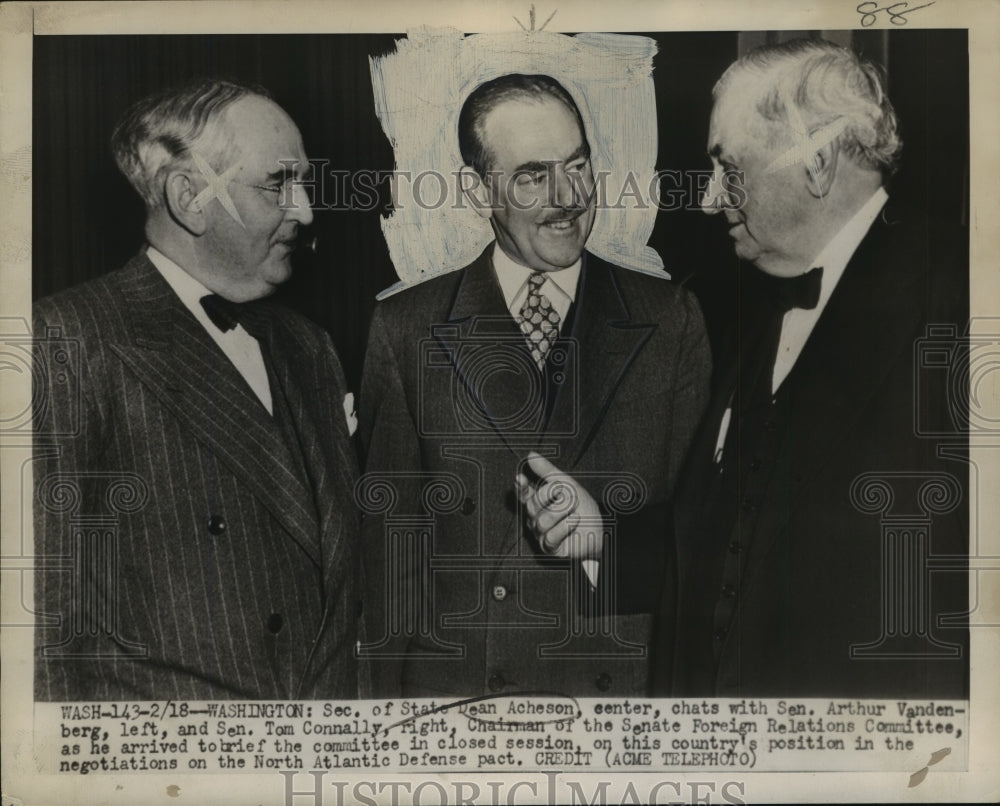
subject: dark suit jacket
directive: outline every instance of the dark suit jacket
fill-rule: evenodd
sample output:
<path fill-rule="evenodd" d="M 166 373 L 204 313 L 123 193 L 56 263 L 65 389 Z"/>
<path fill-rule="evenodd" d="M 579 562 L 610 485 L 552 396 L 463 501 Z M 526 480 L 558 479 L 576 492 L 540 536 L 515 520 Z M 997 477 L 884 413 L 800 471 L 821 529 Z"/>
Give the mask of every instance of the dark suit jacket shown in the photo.
<path fill-rule="evenodd" d="M 328 335 L 299 316 L 264 303 L 254 304 L 250 321 L 273 368 L 272 393 L 284 396 L 295 440 L 286 439 L 243 379 L 143 253 L 119 270 L 35 304 L 36 359 L 35 538 L 41 565 L 36 584 L 36 698 L 42 700 L 252 698 L 328 698 L 357 696 L 357 514 L 350 498 L 357 471 L 343 412 L 344 377 Z"/>
<path fill-rule="evenodd" d="M 543 690 L 585 695 L 641 693 L 646 685 L 650 612 L 622 614 L 630 597 L 617 587 L 620 547 L 626 544 L 648 569 L 646 600 L 654 599 L 665 571 L 669 535 L 666 511 L 681 460 L 706 401 L 710 359 L 700 311 L 692 295 L 669 282 L 614 266 L 586 254 L 569 338 L 556 343 L 548 362 L 554 374 L 547 385 L 533 369 L 520 331 L 508 311 L 487 250 L 474 264 L 387 299 L 377 307 L 371 327 L 359 412 L 368 486 L 362 488 L 368 600 L 366 610 L 376 694 L 454 695 Z M 540 451 L 586 487 L 616 524 L 594 594 L 577 563 L 541 556 L 518 510 L 513 481 L 530 448 Z"/>
<path fill-rule="evenodd" d="M 666 591 L 660 623 L 654 694 L 679 696 L 960 697 L 967 691 L 968 637 L 961 615 L 944 625 L 940 620 L 967 610 L 965 556 L 968 552 L 967 441 L 956 424 L 966 422 L 959 383 L 964 355 L 953 333 L 930 339 L 944 344 L 945 363 L 922 365 L 920 340 L 927 337 L 927 324 L 950 323 L 962 335 L 968 315 L 968 261 L 931 225 L 889 204 L 856 251 L 777 398 L 787 417 L 768 424 L 776 430 L 772 462 L 754 471 L 768 478 L 762 494 L 744 499 L 733 532 L 712 537 L 708 529 L 714 453 L 720 423 L 736 381 L 735 363 L 725 372 L 691 451 L 677 496 L 677 589 Z M 926 601 L 898 587 L 913 580 L 895 551 L 905 545 L 928 551 Z M 746 346 L 754 342 L 754 314 L 763 306 L 744 294 L 739 321 Z M 733 620 L 724 625 L 712 624 L 717 603 L 725 596 L 736 597 Z M 883 604 L 900 618 L 893 602 L 899 593 L 911 604 L 905 622 L 884 615 Z M 739 570 L 734 584 L 723 571 L 728 554 Z M 884 656 L 901 649 L 907 657 Z"/>

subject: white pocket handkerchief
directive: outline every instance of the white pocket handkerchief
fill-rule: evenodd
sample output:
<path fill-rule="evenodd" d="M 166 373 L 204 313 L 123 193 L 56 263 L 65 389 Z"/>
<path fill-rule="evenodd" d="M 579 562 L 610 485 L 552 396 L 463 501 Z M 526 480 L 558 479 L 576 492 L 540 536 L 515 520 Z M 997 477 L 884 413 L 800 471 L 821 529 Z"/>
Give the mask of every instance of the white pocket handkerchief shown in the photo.
<path fill-rule="evenodd" d="M 352 437 L 356 431 L 358 426 L 358 422 L 355 410 L 354 393 L 347 393 L 344 398 L 343 405 L 345 415 L 349 433 Z"/>

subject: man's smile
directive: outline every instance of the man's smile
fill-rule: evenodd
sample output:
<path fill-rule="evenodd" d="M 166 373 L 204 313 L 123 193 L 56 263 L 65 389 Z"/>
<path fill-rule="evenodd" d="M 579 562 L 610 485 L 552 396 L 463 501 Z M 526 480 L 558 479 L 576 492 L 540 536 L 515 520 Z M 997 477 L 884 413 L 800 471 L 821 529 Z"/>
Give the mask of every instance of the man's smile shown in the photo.
<path fill-rule="evenodd" d="M 554 231 L 566 231 L 572 229 L 585 211 L 582 210 L 568 217 L 562 216 L 542 223 L 539 227 Z"/>

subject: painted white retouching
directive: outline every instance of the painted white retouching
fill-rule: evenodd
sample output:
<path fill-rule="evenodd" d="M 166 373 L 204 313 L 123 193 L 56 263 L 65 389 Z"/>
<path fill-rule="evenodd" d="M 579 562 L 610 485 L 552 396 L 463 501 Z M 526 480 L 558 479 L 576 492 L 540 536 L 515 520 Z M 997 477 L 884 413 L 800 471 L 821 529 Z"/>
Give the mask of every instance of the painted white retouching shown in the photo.
<path fill-rule="evenodd" d="M 370 59 L 376 113 L 395 152 L 395 171 L 410 174 L 394 181 L 394 213 L 382 219 L 382 229 L 400 282 L 383 292 L 380 297 L 470 263 L 494 237 L 490 225 L 459 197 L 458 172 L 462 165 L 456 126 L 462 103 L 476 86 L 497 76 L 511 72 L 547 74 L 559 80 L 576 101 L 586 125 L 595 177 L 607 172 L 604 196 L 609 204 L 599 211 L 586 248 L 600 257 L 626 267 L 664 275 L 661 257 L 647 244 L 657 214 L 656 199 L 650 196 L 657 151 L 657 122 L 651 64 L 657 46 L 651 38 L 590 32 L 573 36 L 539 31 L 465 36 L 458 31 L 416 29 L 397 42 L 396 53 Z M 613 205 L 624 194 L 622 205 Z"/>

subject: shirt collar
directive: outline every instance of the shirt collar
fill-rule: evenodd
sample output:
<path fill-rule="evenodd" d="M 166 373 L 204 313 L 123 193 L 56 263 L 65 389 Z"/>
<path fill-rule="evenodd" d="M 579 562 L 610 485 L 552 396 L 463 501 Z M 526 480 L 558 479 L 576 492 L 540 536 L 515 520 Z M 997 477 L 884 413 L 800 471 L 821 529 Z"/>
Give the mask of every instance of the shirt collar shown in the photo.
<path fill-rule="evenodd" d="M 183 303 L 203 326 L 211 332 L 216 329 L 207 315 L 200 303 L 201 298 L 212 293 L 198 280 L 177 264 L 151 245 L 147 247 L 146 255 Z"/>
<path fill-rule="evenodd" d="M 851 258 L 872 225 L 889 196 L 883 187 L 879 187 L 859 210 L 827 244 L 807 268 L 823 267 L 821 303 L 830 295 Z"/>
<path fill-rule="evenodd" d="M 499 245 L 494 243 L 492 258 L 494 269 L 508 309 L 535 270 L 517 263 L 507 255 Z M 569 267 L 555 271 L 545 272 L 547 282 L 551 283 L 571 301 L 575 299 L 582 263 L 582 257 Z"/>

